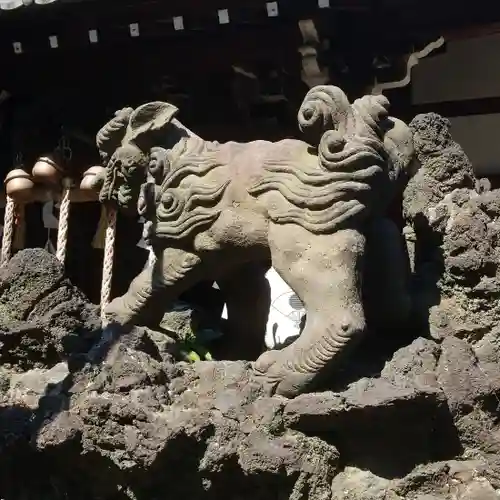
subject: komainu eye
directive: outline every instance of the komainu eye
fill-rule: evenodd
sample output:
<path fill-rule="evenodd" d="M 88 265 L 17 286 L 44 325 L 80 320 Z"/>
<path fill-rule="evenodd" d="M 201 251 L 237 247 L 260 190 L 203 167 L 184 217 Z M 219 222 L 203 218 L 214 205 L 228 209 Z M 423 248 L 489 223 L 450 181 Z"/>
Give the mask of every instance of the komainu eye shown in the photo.
<path fill-rule="evenodd" d="M 167 151 L 163 148 L 159 147 L 153 147 L 150 152 L 150 156 L 148 168 L 149 172 L 156 178 L 163 175 L 168 171 L 169 166 L 168 155 Z"/>

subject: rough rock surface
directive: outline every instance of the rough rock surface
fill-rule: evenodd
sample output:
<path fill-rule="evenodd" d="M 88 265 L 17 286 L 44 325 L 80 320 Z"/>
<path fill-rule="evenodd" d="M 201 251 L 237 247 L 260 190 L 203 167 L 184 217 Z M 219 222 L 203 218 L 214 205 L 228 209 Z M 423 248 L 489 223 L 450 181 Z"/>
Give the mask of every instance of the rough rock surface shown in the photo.
<path fill-rule="evenodd" d="M 414 131 L 415 145 L 422 168 L 410 182 L 404 196 L 404 212 L 409 225 L 406 232 L 414 254 L 415 276 L 415 291 L 421 319 L 425 323 L 430 322 L 430 334 L 437 340 L 453 335 L 476 342 L 497 327 L 500 314 L 500 268 L 500 190 L 489 190 L 487 181 L 481 182 L 473 178 L 471 164 L 460 146 L 451 138 L 449 121 L 433 113 L 417 116 L 410 125 Z M 492 338 L 499 337 L 493 333 Z"/>
<path fill-rule="evenodd" d="M 79 354 L 85 353 L 100 335 L 100 322 L 98 309 L 75 287 L 66 279 L 63 269 L 55 258 L 51 257 L 42 249 L 27 249 L 15 255 L 7 267 L 0 268 L 0 362 L 2 368 L 15 368 L 23 370 L 30 368 L 49 368 L 62 359 L 76 362 Z"/>
<path fill-rule="evenodd" d="M 496 193 L 473 179 L 469 161 L 450 137 L 447 122 L 436 115 L 418 116 L 413 123 L 417 148 L 423 169 L 408 188 L 404 203 L 409 244 L 414 256 L 415 323 L 408 331 L 368 338 L 327 392 L 304 395 L 291 400 L 264 396 L 252 380 L 249 362 L 204 361 L 193 364 L 174 362 L 170 340 L 158 333 L 139 327 L 112 343 L 97 343 L 100 334 L 97 310 L 66 280 L 55 258 L 39 249 L 20 252 L 0 273 L 0 498 L 8 500 L 62 499 L 149 500 L 170 498 L 248 500 L 494 500 L 500 498 L 500 331 L 497 320 L 496 235 Z"/>

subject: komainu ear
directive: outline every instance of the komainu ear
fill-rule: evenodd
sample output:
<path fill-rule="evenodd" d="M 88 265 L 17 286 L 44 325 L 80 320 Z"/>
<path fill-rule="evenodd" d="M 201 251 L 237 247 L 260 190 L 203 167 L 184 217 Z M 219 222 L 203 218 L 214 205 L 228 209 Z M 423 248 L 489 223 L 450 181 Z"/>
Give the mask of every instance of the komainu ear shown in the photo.
<path fill-rule="evenodd" d="M 416 157 L 413 140 L 413 135 L 411 129 L 402 121 L 393 117 L 387 117 L 391 127 L 386 130 L 384 137 L 384 146 L 392 162 L 392 170 L 389 176 L 395 179 L 404 174 L 409 179 L 415 174 L 419 164 L 415 161 Z"/>
<path fill-rule="evenodd" d="M 163 130 L 172 120 L 178 114 L 178 108 L 171 104 L 158 101 L 148 103 L 140 106 L 133 112 L 130 118 L 125 140 L 124 142 L 140 142 L 149 133 Z"/>

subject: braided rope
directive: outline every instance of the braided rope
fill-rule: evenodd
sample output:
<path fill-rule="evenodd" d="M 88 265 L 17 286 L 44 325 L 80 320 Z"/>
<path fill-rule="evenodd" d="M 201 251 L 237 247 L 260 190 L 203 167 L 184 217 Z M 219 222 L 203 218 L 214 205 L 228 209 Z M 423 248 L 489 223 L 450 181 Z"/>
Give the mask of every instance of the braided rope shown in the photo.
<path fill-rule="evenodd" d="M 15 210 L 15 202 L 11 197 L 7 196 L 7 201 L 5 209 L 4 222 L 3 234 L 2 239 L 1 260 L 0 265 L 4 265 L 10 260 L 12 253 L 12 246 L 14 234 Z"/>
<path fill-rule="evenodd" d="M 111 295 L 112 274 L 113 270 L 114 250 L 116 234 L 116 224 L 117 216 L 116 209 L 111 207 L 106 207 L 107 217 L 107 222 L 105 244 L 104 250 L 103 267 L 100 304 L 101 306 L 101 317 L 104 323 L 104 313 L 105 307 L 109 304 Z"/>
<path fill-rule="evenodd" d="M 60 210 L 58 228 L 56 257 L 64 266 L 65 261 L 68 237 L 69 223 L 70 201 L 70 179 L 63 179 L 63 196 L 60 205 Z"/>

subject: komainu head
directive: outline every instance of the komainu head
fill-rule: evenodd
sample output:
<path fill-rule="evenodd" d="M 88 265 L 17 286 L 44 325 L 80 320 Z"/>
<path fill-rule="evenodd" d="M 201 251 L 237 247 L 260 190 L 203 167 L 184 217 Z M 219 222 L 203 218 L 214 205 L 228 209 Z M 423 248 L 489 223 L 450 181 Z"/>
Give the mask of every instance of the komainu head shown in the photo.
<path fill-rule="evenodd" d="M 178 111 L 176 107 L 167 103 L 159 102 L 151 102 L 143 105 L 134 110 L 130 108 L 125 108 L 116 112 L 114 118 L 101 128 L 96 137 L 96 143 L 106 170 L 105 177 L 96 180 L 96 188 L 100 188 L 100 201 L 104 203 L 114 203 L 122 210 L 137 213 L 137 201 L 140 195 L 141 187 L 148 179 L 161 181 L 167 167 L 167 158 L 158 153 L 157 145 L 163 145 L 168 146 L 168 141 L 178 141 L 180 137 L 180 129 L 170 126 Z"/>

